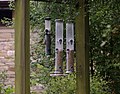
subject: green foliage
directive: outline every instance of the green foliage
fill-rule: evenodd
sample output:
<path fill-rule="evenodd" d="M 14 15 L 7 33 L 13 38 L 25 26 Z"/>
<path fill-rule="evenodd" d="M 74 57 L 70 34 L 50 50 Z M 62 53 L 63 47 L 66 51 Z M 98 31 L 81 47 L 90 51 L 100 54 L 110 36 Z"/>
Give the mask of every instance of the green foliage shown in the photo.
<path fill-rule="evenodd" d="M 49 17 L 47 16 L 51 17 L 52 21 L 52 26 L 54 23 L 55 19 L 63 19 L 65 21 L 73 19 L 75 19 L 75 17 L 77 14 L 75 7 L 76 6 L 72 4 L 76 2 L 73 2 L 69 5 L 65 3 L 61 4 L 58 4 L 54 2 L 45 2 L 47 3 L 43 2 L 37 2 L 31 1 L 30 4 L 30 8 L 31 6 L 30 10 L 31 28 L 34 27 L 38 26 L 42 28 L 44 27 L 44 23 L 43 25 L 45 17 Z"/>
<path fill-rule="evenodd" d="M 52 94 L 62 94 L 60 93 L 65 94 L 75 94 L 75 85 L 76 87 L 75 83 L 76 85 L 75 81 L 76 83 L 75 78 L 75 74 L 68 75 L 60 77 L 51 77 L 50 74 L 50 70 L 49 68 L 45 68 L 45 67 L 39 64 L 36 64 L 36 68 L 34 65 L 34 72 L 31 73 L 31 85 L 35 85 L 39 83 L 44 85 L 46 88 L 44 92 L 44 94 L 49 94 L 47 93 Z"/>
<path fill-rule="evenodd" d="M 75 75 L 76 74 L 72 74 L 68 75 L 59 77 L 50 77 L 50 82 L 48 84 L 47 89 L 45 94 L 49 94 L 47 93 L 52 94 L 75 94 L 76 90 L 76 83 L 75 78 L 76 80 Z"/>
<path fill-rule="evenodd" d="M 44 85 L 47 84 L 49 82 L 50 69 L 49 68 L 45 68 L 43 65 L 38 64 L 34 65 L 34 68 L 32 68 L 33 71 L 32 71 L 32 73 L 31 73 L 31 83 L 32 85 L 36 85 L 37 83 L 44 84 Z M 33 72 L 34 71 L 34 72 Z"/>
<path fill-rule="evenodd" d="M 119 17 L 120 13 L 119 14 L 120 6 L 120 2 L 117 0 L 106 1 L 102 0 L 90 0 L 90 11 L 89 9 L 90 19 L 89 17 L 90 21 L 90 59 L 92 66 L 94 70 L 94 73 L 92 72 L 95 76 L 95 74 L 100 74 L 106 81 L 111 82 L 107 85 L 109 85 L 109 87 L 113 93 L 118 94 L 120 93 L 120 86 L 119 88 L 120 82 L 118 81 L 120 73 L 117 71 L 120 71 L 120 66 L 119 68 L 120 60 L 120 52 L 119 54 L 120 48 L 120 37 L 119 31 L 120 33 L 120 27 L 119 25 L 120 21 Z"/>
<path fill-rule="evenodd" d="M 11 10 L 15 10 L 15 2 L 13 1 L 9 1 L 9 7 Z"/>
<path fill-rule="evenodd" d="M 3 89 L 4 94 L 13 94 L 14 90 L 13 86 L 8 86 Z"/>
<path fill-rule="evenodd" d="M 91 86 L 90 90 L 90 94 L 111 94 L 110 90 L 107 84 L 108 84 L 108 82 L 104 80 L 100 77 L 98 76 L 93 76 L 95 77 L 91 77 L 90 80 L 90 88 Z"/>
<path fill-rule="evenodd" d="M 13 86 L 9 85 L 10 86 L 6 86 L 5 82 L 7 78 L 6 71 L 2 71 L 1 73 L 0 71 L 0 94 L 13 94 L 14 90 Z"/>
<path fill-rule="evenodd" d="M 6 25 L 8 27 L 13 27 L 14 25 L 14 17 L 12 20 L 8 18 L 4 17 L 5 18 L 1 19 L 2 24 Z"/>
<path fill-rule="evenodd" d="M 14 27 L 14 18 L 12 19 L 8 19 L 10 18 L 2 17 L 4 18 L 0 20 L 2 24 L 3 24 L 8 27 Z M 16 2 L 12 1 L 7 2 L 9 3 L 9 9 L 11 10 L 15 10 L 15 3 Z"/>

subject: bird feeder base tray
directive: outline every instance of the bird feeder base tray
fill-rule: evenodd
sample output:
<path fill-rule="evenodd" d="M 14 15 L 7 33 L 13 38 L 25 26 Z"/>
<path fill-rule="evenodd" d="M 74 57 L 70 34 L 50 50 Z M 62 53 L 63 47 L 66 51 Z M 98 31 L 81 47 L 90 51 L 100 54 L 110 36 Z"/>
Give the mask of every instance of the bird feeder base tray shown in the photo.
<path fill-rule="evenodd" d="M 66 74 L 70 74 L 75 72 L 74 71 L 66 71 Z"/>
<path fill-rule="evenodd" d="M 66 76 L 66 74 L 62 74 L 52 73 L 49 75 L 53 77 L 58 76 Z"/>

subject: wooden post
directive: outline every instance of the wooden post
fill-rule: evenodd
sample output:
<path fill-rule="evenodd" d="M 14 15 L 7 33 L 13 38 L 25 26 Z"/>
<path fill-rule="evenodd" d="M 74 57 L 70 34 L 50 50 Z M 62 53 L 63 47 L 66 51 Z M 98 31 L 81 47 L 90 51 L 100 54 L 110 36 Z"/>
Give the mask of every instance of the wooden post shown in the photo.
<path fill-rule="evenodd" d="M 29 0 L 15 0 L 15 94 L 30 94 L 30 56 L 29 52 L 30 50 L 30 46 L 29 42 L 30 44 L 29 28 Z"/>
<path fill-rule="evenodd" d="M 87 2 L 85 2 L 89 0 L 78 0 L 79 2 L 79 7 L 78 9 L 79 13 L 77 17 L 76 18 L 76 63 L 77 61 L 76 68 L 76 79 L 77 83 L 76 81 L 77 89 L 76 94 L 90 94 L 89 73 L 89 56 L 88 58 L 89 52 L 88 50 L 89 46 L 89 37 L 88 39 L 89 35 L 89 22 L 87 8 L 88 10 L 87 6 Z"/>

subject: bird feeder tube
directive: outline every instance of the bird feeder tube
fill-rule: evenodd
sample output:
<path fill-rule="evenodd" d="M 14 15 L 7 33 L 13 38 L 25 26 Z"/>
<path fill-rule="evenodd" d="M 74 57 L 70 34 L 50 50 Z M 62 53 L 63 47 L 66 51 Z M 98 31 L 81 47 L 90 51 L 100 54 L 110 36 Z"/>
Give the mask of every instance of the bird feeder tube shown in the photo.
<path fill-rule="evenodd" d="M 59 76 L 63 75 L 63 58 L 62 60 L 63 52 L 63 20 L 59 19 L 56 19 L 55 24 L 55 70 L 53 74 L 50 76 Z"/>
<path fill-rule="evenodd" d="M 51 55 L 51 33 L 50 35 L 51 27 L 51 20 L 48 16 L 46 19 L 45 17 L 45 51 L 46 55 Z"/>
<path fill-rule="evenodd" d="M 63 61 L 62 59 L 63 47 L 63 20 L 59 19 L 57 19 L 56 22 L 55 33 L 56 31 L 55 42 L 55 49 L 56 53 L 55 54 L 55 72 L 53 73 L 58 74 L 63 74 L 63 63 L 62 65 Z"/>
<path fill-rule="evenodd" d="M 66 73 L 70 73 L 74 72 L 74 25 L 73 21 L 70 21 L 66 23 L 66 62 L 67 60 L 66 67 Z"/>

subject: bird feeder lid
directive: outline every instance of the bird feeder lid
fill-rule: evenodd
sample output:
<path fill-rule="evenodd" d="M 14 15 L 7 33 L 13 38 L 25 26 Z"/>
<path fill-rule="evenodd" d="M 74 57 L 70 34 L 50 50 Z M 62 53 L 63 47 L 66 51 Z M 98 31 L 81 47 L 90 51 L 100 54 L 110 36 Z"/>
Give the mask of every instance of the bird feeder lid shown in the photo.
<path fill-rule="evenodd" d="M 63 22 L 63 20 L 61 19 L 57 19 L 54 21 L 59 22 Z"/>
<path fill-rule="evenodd" d="M 74 20 L 68 20 L 67 23 L 74 23 Z"/>
<path fill-rule="evenodd" d="M 46 17 L 45 20 L 51 20 L 51 18 L 50 17 Z"/>

